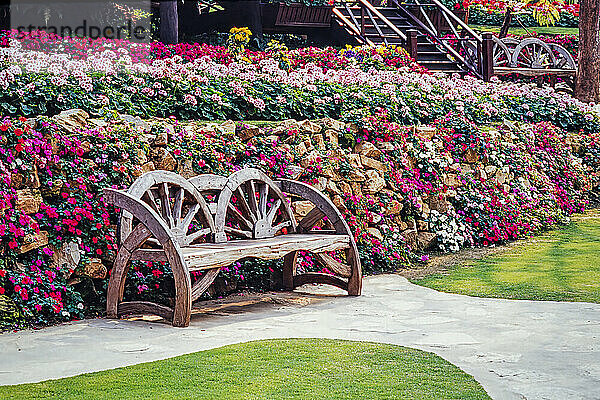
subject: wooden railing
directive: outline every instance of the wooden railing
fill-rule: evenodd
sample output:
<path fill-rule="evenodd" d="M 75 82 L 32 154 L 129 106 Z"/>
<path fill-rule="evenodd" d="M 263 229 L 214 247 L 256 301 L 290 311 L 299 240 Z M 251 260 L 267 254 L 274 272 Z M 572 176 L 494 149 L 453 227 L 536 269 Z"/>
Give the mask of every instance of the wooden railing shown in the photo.
<path fill-rule="evenodd" d="M 407 43 L 407 36 L 390 21 L 375 7 L 367 0 L 357 0 L 353 3 L 346 1 L 342 2 L 343 6 L 348 14 L 349 18 L 344 16 L 338 9 L 334 9 L 334 14 L 342 24 L 343 24 L 354 33 L 359 36 L 363 43 L 369 44 L 373 44 L 369 39 L 365 38 L 366 26 L 365 24 L 368 20 L 374 27 L 384 43 L 387 44 L 387 36 L 382 32 L 381 27 L 385 26 L 392 30 L 404 43 Z M 353 12 L 356 7 L 360 7 L 360 21 L 358 21 Z"/>
<path fill-rule="evenodd" d="M 398 0 L 391 0 L 391 3 L 411 19 L 413 24 L 420 30 L 426 33 L 437 45 L 442 47 L 454 60 L 474 75 L 485 80 L 489 80 L 493 74 L 493 44 L 491 35 L 479 35 L 438 0 L 409 0 L 402 2 Z M 432 20 L 433 14 L 439 14 L 449 28 L 448 32 L 442 31 L 439 23 L 435 24 Z"/>
<path fill-rule="evenodd" d="M 353 35 L 357 40 L 363 44 L 366 44 L 372 46 L 375 44 L 372 41 L 366 38 L 361 33 L 360 29 L 357 25 L 356 21 L 351 21 L 346 18 L 337 8 L 333 8 L 333 15 L 338 19 L 341 24 L 351 31 Z"/>

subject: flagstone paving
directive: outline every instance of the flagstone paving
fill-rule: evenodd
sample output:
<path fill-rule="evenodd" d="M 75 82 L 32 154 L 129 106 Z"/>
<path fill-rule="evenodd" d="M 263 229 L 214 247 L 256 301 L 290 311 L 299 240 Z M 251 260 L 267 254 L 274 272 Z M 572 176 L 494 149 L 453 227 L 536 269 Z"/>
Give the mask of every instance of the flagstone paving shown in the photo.
<path fill-rule="evenodd" d="M 40 381 L 156 360 L 239 342 L 270 338 L 317 337 L 382 342 L 412 347 L 436 353 L 474 376 L 494 399 L 558 399 L 600 399 L 600 304 L 568 303 L 489 299 L 442 293 L 412 284 L 399 275 L 382 275 L 365 278 L 363 297 L 325 296 L 325 290 L 318 288 L 310 303 L 257 304 L 231 313 L 219 311 L 193 316 L 190 328 L 174 328 L 167 324 L 137 321 L 87 320 L 39 330 L 0 334 L 0 385 Z"/>

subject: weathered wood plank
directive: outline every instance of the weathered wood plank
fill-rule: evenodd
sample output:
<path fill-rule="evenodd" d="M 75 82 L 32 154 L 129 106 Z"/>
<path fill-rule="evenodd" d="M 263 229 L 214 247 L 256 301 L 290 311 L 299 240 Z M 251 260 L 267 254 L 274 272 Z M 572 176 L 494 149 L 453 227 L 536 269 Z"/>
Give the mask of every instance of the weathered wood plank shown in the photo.
<path fill-rule="evenodd" d="M 336 276 L 327 274 L 310 272 L 312 273 L 306 273 L 294 276 L 294 286 L 295 288 L 309 283 L 326 284 L 338 287 L 344 290 L 348 290 L 348 283 L 340 278 Z"/>
<path fill-rule="evenodd" d="M 123 302 L 118 305 L 118 316 L 137 314 L 143 315 L 146 314 L 151 314 L 160 316 L 169 321 L 172 321 L 174 316 L 174 311 L 170 308 L 165 306 L 150 302 L 140 301 L 132 301 L 130 302 Z"/>
<path fill-rule="evenodd" d="M 505 75 L 514 73 L 527 76 L 553 75 L 558 76 L 572 76 L 576 75 L 577 70 L 559 69 L 551 69 L 529 68 L 496 67 L 495 65 L 494 70 L 494 75 Z"/>
<path fill-rule="evenodd" d="M 320 264 L 338 275 L 346 278 L 350 277 L 352 272 L 350 266 L 346 264 L 339 262 L 329 255 L 325 253 L 319 253 L 314 255 L 316 259 Z"/>
<path fill-rule="evenodd" d="M 323 219 L 325 215 L 318 207 L 314 207 L 298 224 L 299 230 L 303 232 L 311 230 L 317 222 Z"/>
<path fill-rule="evenodd" d="M 235 240 L 224 243 L 203 244 L 181 249 L 185 260 L 190 271 L 206 269 L 211 267 L 226 266 L 237 260 L 248 257 L 263 259 L 275 259 L 280 258 L 293 251 L 302 250 L 318 253 L 345 249 L 350 246 L 350 238 L 345 235 L 297 234 L 283 235 L 272 238 L 256 240 Z"/>

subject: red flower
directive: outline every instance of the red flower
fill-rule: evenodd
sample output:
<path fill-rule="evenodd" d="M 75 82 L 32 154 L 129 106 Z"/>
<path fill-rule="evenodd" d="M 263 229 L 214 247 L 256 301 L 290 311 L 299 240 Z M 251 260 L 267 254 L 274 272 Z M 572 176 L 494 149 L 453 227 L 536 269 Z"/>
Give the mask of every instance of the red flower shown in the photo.
<path fill-rule="evenodd" d="M 0 277 L 4 277 L 6 275 L 6 271 L 1 269 L 0 270 Z"/>
<path fill-rule="evenodd" d="M 5 289 L 1 287 L 0 288 L 0 295 L 1 295 L 5 293 Z"/>

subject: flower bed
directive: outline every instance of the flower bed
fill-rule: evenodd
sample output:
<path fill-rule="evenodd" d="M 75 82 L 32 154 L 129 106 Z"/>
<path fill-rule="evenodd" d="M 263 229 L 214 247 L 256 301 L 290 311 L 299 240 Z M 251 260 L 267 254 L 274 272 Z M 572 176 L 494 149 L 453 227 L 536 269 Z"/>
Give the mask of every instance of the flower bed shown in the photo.
<path fill-rule="evenodd" d="M 261 129 L 239 123 L 207 124 L 154 119 L 147 122 L 130 117 L 113 120 L 90 119 L 82 112 L 67 113 L 52 119 L 3 118 L 0 128 L 0 161 L 3 222 L 0 226 L 0 292 L 21 311 L 18 320 L 38 324 L 83 317 L 103 308 L 106 278 L 115 250 L 116 211 L 102 203 L 101 190 L 104 186 L 125 187 L 142 172 L 156 168 L 175 170 L 186 176 L 201 173 L 227 174 L 245 166 L 257 166 L 275 177 L 292 177 L 312 184 L 325 191 L 344 214 L 356 236 L 363 265 L 367 273 L 391 271 L 426 258 L 429 250 L 455 251 L 461 247 L 488 245 L 526 236 L 564 222 L 571 213 L 582 211 L 598 193 L 600 141 L 598 135 L 567 134 L 549 123 L 480 128 L 459 115 L 449 115 L 429 127 L 406 127 L 388 121 L 384 114 L 371 114 L 365 110 L 352 116 L 354 123 L 342 123 L 329 119 L 312 122 L 289 121 Z M 169 267 L 159 263 L 133 266 L 126 296 L 168 302 L 173 290 Z M 277 281 L 280 263 L 245 261 L 226 268 L 219 287 L 232 289 L 239 285 L 262 289 Z M 312 268 L 311 255 L 304 255 L 303 268 Z M 302 204 L 291 205 L 300 216 Z"/>
<path fill-rule="evenodd" d="M 184 119 L 258 119 L 271 120 L 331 117 L 344 119 L 346 115 L 364 107 L 386 109 L 391 120 L 403 123 L 429 123 L 451 111 L 463 113 L 472 121 L 486 123 L 508 119 L 530 122 L 553 121 L 566 130 L 600 131 L 600 120 L 591 112 L 591 108 L 567 95 L 544 89 L 515 84 L 485 83 L 472 79 L 449 78 L 426 73 L 411 60 L 401 48 L 368 48 L 362 47 L 342 51 L 309 49 L 295 50 L 284 53 L 247 52 L 241 61 L 231 61 L 224 49 L 220 57 L 201 56 L 187 61 L 178 55 L 150 62 L 136 63 L 129 55 L 119 51 L 92 52 L 84 58 L 74 59 L 69 55 L 48 54 L 11 48 L 2 50 L 0 59 L 8 68 L 0 72 L 0 112 L 11 115 L 55 114 L 75 106 L 93 113 L 104 107 L 140 117 L 173 116 Z M 209 46 L 200 46 L 207 51 L 219 51 Z"/>
<path fill-rule="evenodd" d="M 508 2 L 492 0 L 474 0 L 469 2 L 469 24 L 477 25 L 500 26 L 502 25 L 507 4 Z M 560 17 L 554 26 L 575 28 L 578 27 L 579 9 L 579 4 L 567 4 L 561 1 L 557 1 L 552 5 L 558 10 Z M 540 25 L 533 15 L 532 11 L 536 6 L 532 4 L 526 4 L 520 3 L 514 9 L 518 14 L 514 16 L 510 26 L 518 27 L 522 24 L 527 27 L 536 27 Z"/>

